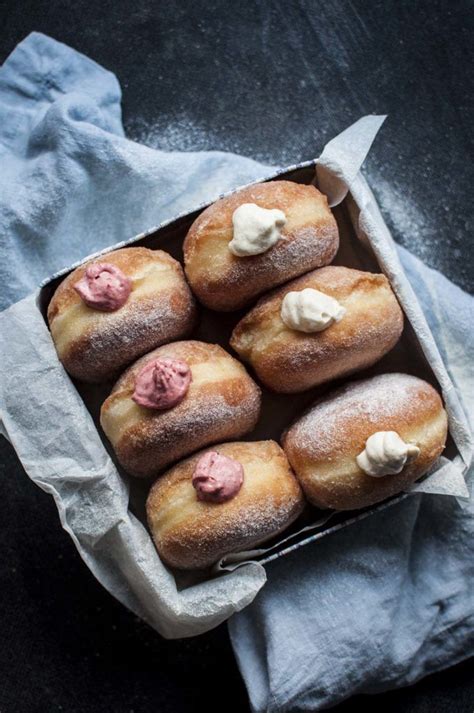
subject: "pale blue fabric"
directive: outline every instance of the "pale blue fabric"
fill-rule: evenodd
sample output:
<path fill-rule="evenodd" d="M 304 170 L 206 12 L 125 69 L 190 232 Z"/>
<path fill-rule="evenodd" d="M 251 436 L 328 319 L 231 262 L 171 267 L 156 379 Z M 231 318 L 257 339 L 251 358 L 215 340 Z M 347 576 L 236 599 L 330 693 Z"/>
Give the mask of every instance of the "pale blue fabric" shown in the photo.
<path fill-rule="evenodd" d="M 252 604 L 229 621 L 232 644 L 255 711 L 290 712 L 323 710 L 356 693 L 374 693 L 412 683 L 426 675 L 474 655 L 474 502 L 457 502 L 454 498 L 435 495 L 416 495 L 314 544 L 267 565 L 268 582 Z M 435 270 L 431 270 L 403 248 L 398 248 L 401 260 L 427 317 L 442 354 L 472 419 L 474 412 L 474 300 Z"/>
<path fill-rule="evenodd" d="M 408 683 L 474 653 L 473 572 L 474 529 L 471 507 L 446 497 L 417 495 L 359 524 L 268 566 L 269 581 L 252 605 L 230 620 L 230 634 L 254 710 L 260 711 L 319 710 L 357 692 L 373 692 Z M 120 109 L 120 88 L 115 76 L 80 54 L 36 32 L 20 44 L 0 70 L 0 303 L 3 308 L 33 290 L 43 278 L 96 250 L 128 238 L 223 191 L 267 174 L 271 170 L 249 159 L 222 152 L 166 153 L 141 146 L 124 138 Z M 446 362 L 471 412 L 474 404 L 473 345 L 473 299 L 401 249 L 402 261 L 423 305 Z"/>
<path fill-rule="evenodd" d="M 39 33 L 33 33 L 16 48 L 0 70 L 0 232 L 3 257 L 0 261 L 0 309 L 29 293 L 46 277 L 91 253 L 126 239 L 240 184 L 259 178 L 271 170 L 249 159 L 224 152 L 168 153 L 151 149 L 125 139 L 121 119 L 121 89 L 115 76 L 81 54 Z"/>

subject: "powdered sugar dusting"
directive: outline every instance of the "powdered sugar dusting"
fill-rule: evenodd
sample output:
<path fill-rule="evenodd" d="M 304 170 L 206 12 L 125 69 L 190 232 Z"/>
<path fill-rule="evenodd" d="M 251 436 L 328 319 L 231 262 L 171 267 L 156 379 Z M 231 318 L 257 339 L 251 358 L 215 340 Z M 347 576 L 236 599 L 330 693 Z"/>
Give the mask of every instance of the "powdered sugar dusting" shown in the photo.
<path fill-rule="evenodd" d="M 132 302 L 123 310 L 100 320 L 91 332 L 73 344 L 65 359 L 66 367 L 70 368 L 70 359 L 75 360 L 71 372 L 87 380 L 109 378 L 119 369 L 129 362 L 161 344 L 184 336 L 193 326 L 195 310 L 194 303 L 190 294 L 186 300 L 176 304 L 175 293 L 160 293 L 159 300 L 153 297 Z"/>
<path fill-rule="evenodd" d="M 219 133 L 213 126 L 200 124 L 197 120 L 183 113 L 171 116 L 162 115 L 152 124 L 146 122 L 140 117 L 130 118 L 127 123 L 127 135 L 137 142 L 158 150 L 169 151 L 203 151 L 216 150 L 235 153 L 241 155 L 249 155 L 248 146 L 243 142 L 241 132 L 232 136 L 229 132 Z M 278 146 L 278 164 L 283 165 L 290 165 L 300 153 L 300 138 L 297 132 L 289 135 L 294 137 L 294 141 L 289 141 L 287 135 L 285 145 Z M 261 152 L 255 147 L 251 152 L 252 157 L 255 161 L 275 163 L 275 153 Z M 330 129 L 329 124 L 325 133 L 329 136 Z"/>
<path fill-rule="evenodd" d="M 274 441 L 249 443 L 225 443 L 215 448 L 217 452 L 241 462 L 245 472 L 243 486 L 234 499 L 223 503 L 202 503 L 198 501 L 192 488 L 192 474 L 202 452 L 172 469 L 153 486 L 147 504 L 148 518 L 160 551 L 177 566 L 201 567 L 210 565 L 227 552 L 251 547 L 268 539 L 287 527 L 300 513 L 304 502 L 301 490 L 289 468 L 284 452 Z"/>
<path fill-rule="evenodd" d="M 200 518 L 196 525 L 199 530 L 199 537 L 188 538 L 186 531 L 175 530 L 173 544 L 179 546 L 181 561 L 174 566 L 182 566 L 184 560 L 190 568 L 209 566 L 229 552 L 245 550 L 262 543 L 275 536 L 288 527 L 300 513 L 302 500 L 294 495 L 283 500 L 277 498 L 270 492 L 264 496 L 260 496 L 252 502 L 248 502 L 232 516 L 222 512 L 222 518 L 209 520 L 205 517 Z M 158 535 L 157 540 L 158 548 L 166 559 L 166 536 L 162 541 Z"/>
<path fill-rule="evenodd" d="M 324 197 L 314 186 L 300 185 L 285 180 L 255 185 L 222 199 L 209 207 L 200 215 L 190 229 L 184 243 L 185 269 L 193 290 L 203 302 L 213 309 L 233 310 L 242 306 L 261 293 L 309 270 L 329 263 L 334 257 L 340 244 L 337 225 Z M 228 249 L 228 240 L 214 237 L 220 233 L 230 233 L 233 212 L 244 203 L 253 203 L 265 208 L 278 208 L 284 212 L 288 221 L 282 231 L 280 240 L 263 254 L 238 258 L 234 258 Z M 216 259 L 209 259 L 209 244 L 213 246 Z"/>
<path fill-rule="evenodd" d="M 293 442 L 293 447 L 310 453 L 317 447 L 318 452 L 330 452 L 340 439 L 340 434 L 347 421 L 362 421 L 373 425 L 376 431 L 378 424 L 386 418 L 395 418 L 401 414 L 408 415 L 419 408 L 418 400 L 414 398 L 420 387 L 426 388 L 426 383 L 416 377 L 404 374 L 384 374 L 360 381 L 347 384 L 315 405 L 297 422 L 289 429 L 288 436 Z"/>
<path fill-rule="evenodd" d="M 448 275 L 465 289 L 472 292 L 471 262 L 463 258 L 464 233 L 470 228 L 468 220 L 465 215 L 452 212 L 452 203 L 456 204 L 457 197 L 448 193 L 453 188 L 446 184 L 446 193 L 438 194 L 435 202 L 432 195 L 426 196 L 427 200 L 423 202 L 410 189 L 410 180 L 399 183 L 392 171 L 389 180 L 384 178 L 382 168 L 378 169 L 371 164 L 370 183 L 381 209 L 382 213 L 390 228 L 396 241 L 402 244 L 427 264 L 444 272 L 448 269 L 451 261 L 456 264 L 455 275 Z M 447 231 L 445 228 L 449 221 L 450 227 Z"/>
<path fill-rule="evenodd" d="M 231 343 L 241 357 L 250 362 L 263 382 L 275 390 L 283 392 L 301 391 L 373 364 L 395 345 L 403 330 L 403 315 L 385 277 L 338 266 L 330 266 L 309 273 L 266 296 L 244 317 L 233 332 Z M 343 319 L 325 331 L 308 335 L 286 328 L 280 314 L 283 297 L 293 290 L 300 291 L 304 288 L 312 288 L 336 298 L 346 311 Z"/>
<path fill-rule="evenodd" d="M 223 377 L 219 369 L 214 369 L 211 380 L 192 383 L 190 390 L 184 400 L 173 408 L 162 412 L 142 410 L 139 419 L 120 431 L 120 436 L 114 445 L 118 458 L 126 470 L 137 476 L 156 475 L 164 467 L 198 449 L 215 442 L 241 437 L 255 426 L 260 410 L 260 390 L 237 361 L 228 354 L 229 370 Z M 182 342 L 163 347 L 154 352 L 152 356 L 170 353 L 186 361 L 187 355 L 191 357 L 190 365 L 192 370 L 192 358 L 207 360 L 211 367 L 217 355 L 221 360 L 224 353 L 220 347 L 193 342 Z M 119 380 L 110 397 L 111 401 L 130 398 L 130 382 L 137 368 L 137 363 Z M 111 420 L 110 427 L 116 418 L 108 408 L 106 402 L 103 407 L 103 425 L 107 424 L 107 415 Z"/>

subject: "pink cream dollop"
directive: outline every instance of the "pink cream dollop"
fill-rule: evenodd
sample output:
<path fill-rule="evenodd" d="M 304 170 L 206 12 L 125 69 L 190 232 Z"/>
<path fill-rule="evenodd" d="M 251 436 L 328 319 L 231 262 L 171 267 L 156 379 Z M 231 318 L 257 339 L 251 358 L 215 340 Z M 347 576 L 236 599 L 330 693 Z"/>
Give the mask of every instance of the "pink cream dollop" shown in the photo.
<path fill-rule="evenodd" d="M 130 294 L 132 286 L 131 280 L 115 265 L 107 263 L 93 263 L 86 268 L 85 275 L 73 287 L 88 307 L 101 311 L 108 312 L 116 311 L 124 305 Z"/>
<path fill-rule="evenodd" d="M 192 478 L 192 484 L 196 491 L 198 500 L 219 503 L 227 501 L 235 497 L 240 490 L 243 483 L 244 471 L 241 463 L 233 459 L 220 454 L 214 451 L 209 451 L 202 455 L 197 462 Z"/>
<path fill-rule="evenodd" d="M 185 397 L 192 379 L 191 371 L 187 363 L 181 360 L 166 358 L 153 360 L 144 366 L 138 374 L 135 380 L 135 387 L 132 399 L 139 405 L 147 408 L 159 410 L 169 409 L 179 404 Z"/>

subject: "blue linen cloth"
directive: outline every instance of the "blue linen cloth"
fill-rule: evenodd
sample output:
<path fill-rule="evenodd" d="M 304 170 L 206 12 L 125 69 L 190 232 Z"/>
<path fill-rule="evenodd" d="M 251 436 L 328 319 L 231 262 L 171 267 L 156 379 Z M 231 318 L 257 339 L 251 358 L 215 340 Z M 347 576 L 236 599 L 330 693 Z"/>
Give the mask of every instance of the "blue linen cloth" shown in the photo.
<path fill-rule="evenodd" d="M 408 683 L 474 654 L 474 621 L 472 579 L 474 572 L 473 505 L 442 496 L 416 495 L 351 527 L 268 565 L 268 582 L 253 603 L 229 621 L 230 634 L 239 665 L 248 688 L 252 707 L 257 711 L 321 710 L 355 693 L 372 693 Z M 35 32 L 18 46 L 0 70 L 0 306 L 5 307 L 33 290 L 42 279 L 90 253 L 127 238 L 231 188 L 270 173 L 270 168 L 245 158 L 224 152 L 168 153 L 141 146 L 124 138 L 120 108 L 120 88 L 115 76 L 72 49 Z M 420 300 L 448 368 L 471 416 L 474 407 L 473 338 L 473 299 L 401 248 L 400 257 Z"/>

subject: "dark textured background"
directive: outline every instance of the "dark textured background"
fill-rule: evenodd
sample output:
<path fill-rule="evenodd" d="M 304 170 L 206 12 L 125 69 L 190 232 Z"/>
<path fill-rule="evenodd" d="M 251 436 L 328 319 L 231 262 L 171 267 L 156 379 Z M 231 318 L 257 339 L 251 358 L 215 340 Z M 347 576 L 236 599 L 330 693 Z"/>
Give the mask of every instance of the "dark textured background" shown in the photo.
<path fill-rule="evenodd" d="M 123 88 L 124 123 L 129 137 L 163 149 L 220 149 L 238 152 L 268 162 L 284 164 L 315 156 L 327 140 L 365 113 L 389 113 L 389 118 L 366 163 L 366 172 L 395 237 L 433 267 L 437 267 L 460 286 L 472 291 L 474 253 L 471 249 L 473 164 L 472 137 L 472 61 L 473 3 L 466 1 L 331 1 L 154 2 L 150 0 L 88 2 L 3 0 L 0 6 L 0 62 L 32 30 L 41 31 L 76 48 L 116 73 Z M 117 713 L 248 710 L 246 694 L 235 665 L 225 627 L 193 640 L 167 642 L 117 604 L 96 582 L 61 529 L 53 501 L 29 482 L 9 445 L 1 438 L 0 561 L 0 713 L 113 711 Z M 363 705 L 368 711 L 384 709 L 385 713 L 472 713 L 474 699 L 473 666 L 467 662 L 407 689 L 344 703 L 335 710 L 345 713 Z"/>

